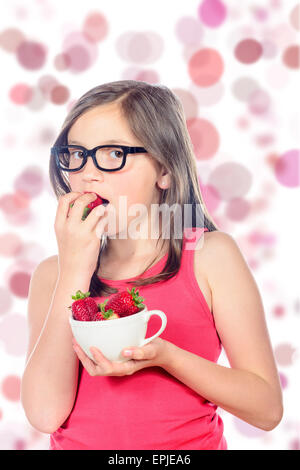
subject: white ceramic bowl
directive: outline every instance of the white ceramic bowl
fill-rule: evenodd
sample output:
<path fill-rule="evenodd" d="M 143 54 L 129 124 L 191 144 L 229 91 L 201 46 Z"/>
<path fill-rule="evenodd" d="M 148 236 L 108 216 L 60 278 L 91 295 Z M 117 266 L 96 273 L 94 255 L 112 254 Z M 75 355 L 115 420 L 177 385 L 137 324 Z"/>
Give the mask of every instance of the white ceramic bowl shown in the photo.
<path fill-rule="evenodd" d="M 69 320 L 74 337 L 86 354 L 93 360 L 93 357 L 90 351 L 90 347 L 94 346 L 100 350 L 106 358 L 112 361 L 123 362 L 130 359 L 124 357 L 121 353 L 124 348 L 132 346 L 139 347 L 144 345 L 160 335 L 165 329 L 167 322 L 167 318 L 163 311 L 157 310 L 148 311 L 147 306 L 143 310 L 135 314 L 116 319 L 97 321 L 80 321 L 76 320 L 70 315 Z M 162 323 L 161 327 L 155 335 L 145 339 L 148 321 L 152 315 L 156 315 L 160 316 Z"/>

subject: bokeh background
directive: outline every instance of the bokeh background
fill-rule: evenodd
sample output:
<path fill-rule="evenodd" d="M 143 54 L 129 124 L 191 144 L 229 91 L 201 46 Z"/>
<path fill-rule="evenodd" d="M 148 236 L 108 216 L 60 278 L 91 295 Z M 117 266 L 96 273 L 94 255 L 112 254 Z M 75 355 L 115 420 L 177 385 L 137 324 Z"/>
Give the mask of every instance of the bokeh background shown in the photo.
<path fill-rule="evenodd" d="M 145 1 L 135 0 L 70 1 L 54 0 L 7 0 L 1 3 L 0 33 L 1 81 L 1 120 L 0 269 L 0 449 L 48 449 L 49 436 L 34 429 L 27 421 L 20 402 L 20 381 L 23 370 L 28 336 L 26 317 L 28 289 L 31 274 L 41 260 L 58 252 L 53 227 L 57 202 L 49 183 L 48 168 L 49 152 L 67 112 L 77 98 L 96 85 L 113 80 L 132 79 L 168 86 L 182 101 L 197 160 L 200 186 L 207 208 L 221 229 L 231 234 L 238 243 L 253 273 L 263 298 L 267 322 L 284 393 L 284 416 L 279 426 L 269 433 L 248 424 L 219 408 L 229 449 L 300 450 L 299 395 L 299 323 L 300 311 L 299 286 L 299 55 L 300 2 L 286 0 L 244 1 L 234 0 Z M 218 363 L 229 366 L 224 350 Z"/>

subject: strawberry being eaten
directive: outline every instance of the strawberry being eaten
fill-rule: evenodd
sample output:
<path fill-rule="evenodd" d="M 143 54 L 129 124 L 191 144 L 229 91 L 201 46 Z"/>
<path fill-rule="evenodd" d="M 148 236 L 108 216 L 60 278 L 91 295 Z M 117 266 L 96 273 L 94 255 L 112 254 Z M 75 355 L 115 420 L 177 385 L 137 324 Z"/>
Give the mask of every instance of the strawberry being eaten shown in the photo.
<path fill-rule="evenodd" d="M 104 205 L 106 205 L 110 202 L 107 200 L 102 198 L 97 194 L 96 193 L 97 198 L 86 206 L 84 209 L 83 214 L 81 220 L 85 220 L 89 213 L 96 207 L 103 204 Z M 71 209 L 75 203 L 71 203 L 70 206 Z M 90 193 L 87 191 L 83 192 L 86 193 Z"/>

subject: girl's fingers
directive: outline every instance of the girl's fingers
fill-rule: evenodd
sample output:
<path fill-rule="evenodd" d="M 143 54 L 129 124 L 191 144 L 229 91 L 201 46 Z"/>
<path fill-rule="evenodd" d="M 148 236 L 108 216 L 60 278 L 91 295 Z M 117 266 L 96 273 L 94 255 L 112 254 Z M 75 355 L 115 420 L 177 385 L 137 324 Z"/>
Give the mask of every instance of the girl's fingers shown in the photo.
<path fill-rule="evenodd" d="M 147 360 L 154 359 L 156 354 L 156 351 L 154 346 L 150 343 L 142 347 L 126 348 L 128 349 L 123 350 L 123 353 L 124 357 L 130 357 L 131 359 L 140 360 Z"/>
<path fill-rule="evenodd" d="M 85 221 L 88 225 L 88 229 L 95 232 L 97 238 L 101 239 L 104 232 L 106 225 L 108 228 L 108 232 L 116 229 L 116 213 L 115 208 L 110 202 L 107 206 L 101 205 L 93 209 Z"/>
<path fill-rule="evenodd" d="M 80 222 L 83 215 L 85 207 L 90 203 L 96 200 L 98 196 L 94 193 L 85 193 L 75 200 L 73 207 L 69 210 L 71 210 L 71 220 L 77 223 L 78 223 L 79 220 Z"/>
<path fill-rule="evenodd" d="M 140 348 L 133 347 L 123 350 L 123 356 L 131 359 L 124 362 L 117 362 L 108 360 L 97 347 L 91 347 L 90 351 L 93 357 L 92 361 L 84 352 L 73 337 L 72 340 L 74 349 L 80 361 L 87 371 L 92 376 L 119 376 L 130 375 L 139 370 L 153 365 L 151 360 L 155 354 L 153 348 L 145 346 Z M 131 354 L 126 354 L 125 351 L 131 351 Z"/>
<path fill-rule="evenodd" d="M 73 345 L 74 350 L 85 369 L 86 369 L 91 376 L 96 375 L 96 368 L 94 363 L 84 352 L 78 344 L 74 344 L 76 345 Z"/>
<path fill-rule="evenodd" d="M 96 207 L 95 207 L 88 215 L 85 221 L 84 222 L 89 230 L 94 230 L 97 225 L 102 218 L 107 214 L 106 208 L 104 205 L 100 205 Z"/>
<path fill-rule="evenodd" d="M 111 368 L 111 361 L 110 361 L 102 354 L 100 350 L 95 347 L 91 347 L 90 350 L 92 354 L 95 359 L 95 362 L 102 368 L 108 372 Z"/>
<path fill-rule="evenodd" d="M 102 354 L 100 350 L 94 347 L 91 347 L 90 350 L 94 357 L 96 362 L 99 367 L 98 374 L 96 375 L 104 375 L 121 376 L 128 375 L 134 372 L 136 367 L 135 361 L 117 362 L 110 361 Z"/>
<path fill-rule="evenodd" d="M 59 226 L 63 225 L 67 217 L 71 203 L 75 201 L 81 194 L 80 192 L 70 192 L 66 194 L 59 197 L 58 205 L 55 220 L 55 226 L 59 227 Z"/>

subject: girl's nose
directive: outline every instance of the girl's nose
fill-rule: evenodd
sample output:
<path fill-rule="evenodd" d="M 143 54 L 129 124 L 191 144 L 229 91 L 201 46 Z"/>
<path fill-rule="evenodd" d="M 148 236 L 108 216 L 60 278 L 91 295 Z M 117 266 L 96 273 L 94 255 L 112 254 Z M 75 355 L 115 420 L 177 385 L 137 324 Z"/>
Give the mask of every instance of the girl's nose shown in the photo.
<path fill-rule="evenodd" d="M 103 178 L 104 174 L 104 172 L 96 167 L 94 164 L 93 159 L 90 157 L 88 157 L 85 165 L 82 169 L 82 175 L 86 178 L 96 178 L 94 177 L 98 178 L 96 179 Z"/>

